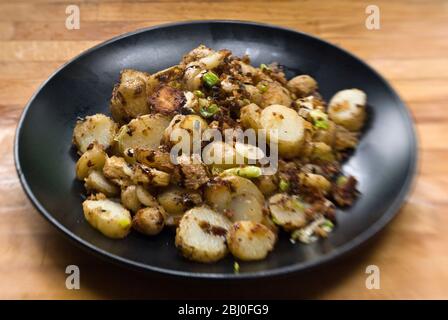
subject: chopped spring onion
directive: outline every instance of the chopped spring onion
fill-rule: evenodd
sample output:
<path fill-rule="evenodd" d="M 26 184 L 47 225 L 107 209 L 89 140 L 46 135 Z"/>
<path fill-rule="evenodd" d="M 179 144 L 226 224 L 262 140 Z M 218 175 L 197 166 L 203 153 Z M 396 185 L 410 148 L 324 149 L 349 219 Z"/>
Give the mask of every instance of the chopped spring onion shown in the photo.
<path fill-rule="evenodd" d="M 330 220 L 326 219 L 325 220 L 321 225 L 321 228 L 326 232 L 328 233 L 332 231 L 334 227 L 334 225 Z"/>
<path fill-rule="evenodd" d="M 234 270 L 234 273 L 239 273 L 240 269 L 240 267 L 239 263 L 235 261 L 233 266 Z"/>
<path fill-rule="evenodd" d="M 196 97 L 201 98 L 205 97 L 204 96 L 204 93 L 202 91 L 198 90 L 194 90 L 193 93 Z"/>
<path fill-rule="evenodd" d="M 314 126 L 318 128 L 326 130 L 329 126 L 328 116 L 323 112 L 315 109 L 316 110 L 312 110 L 309 114 L 311 117 L 313 121 Z"/>
<path fill-rule="evenodd" d="M 287 191 L 289 188 L 290 187 L 289 182 L 285 181 L 287 180 L 281 179 L 279 183 L 279 189 L 283 192 Z"/>
<path fill-rule="evenodd" d="M 349 179 L 345 176 L 342 175 L 338 177 L 336 181 L 337 186 L 341 187 L 345 185 Z"/>
<path fill-rule="evenodd" d="M 214 73 L 210 71 L 208 71 L 203 75 L 202 79 L 207 86 L 212 87 L 216 85 L 220 82 L 219 77 Z"/>
<path fill-rule="evenodd" d="M 207 118 L 211 117 L 217 113 L 220 109 L 217 104 L 212 104 L 208 106 L 201 106 L 199 111 L 202 117 Z"/>
<path fill-rule="evenodd" d="M 260 69 L 263 71 L 269 71 L 270 69 L 266 64 L 262 63 L 261 65 L 260 63 Z"/>
<path fill-rule="evenodd" d="M 261 176 L 262 174 L 262 170 L 260 167 L 254 166 L 248 166 L 244 167 L 240 167 L 227 169 L 222 172 L 222 175 L 226 176 L 229 175 L 233 175 L 240 176 L 246 178 L 256 178 Z"/>
<path fill-rule="evenodd" d="M 268 89 L 268 86 L 265 84 L 258 84 L 257 87 L 261 93 L 265 93 Z"/>

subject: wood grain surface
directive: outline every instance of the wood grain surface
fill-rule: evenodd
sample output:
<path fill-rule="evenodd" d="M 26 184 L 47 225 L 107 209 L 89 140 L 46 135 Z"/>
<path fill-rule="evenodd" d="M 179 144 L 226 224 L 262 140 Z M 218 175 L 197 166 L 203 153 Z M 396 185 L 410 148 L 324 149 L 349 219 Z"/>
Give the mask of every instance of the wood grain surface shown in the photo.
<path fill-rule="evenodd" d="M 0 0 L 0 264 L 0 298 L 26 299 L 157 298 L 313 298 L 337 299 L 448 298 L 448 156 L 447 132 L 448 121 L 448 3 L 442 0 L 426 1 L 256 1 L 201 1 L 197 0 L 119 1 L 80 1 L 46 0 L 12 1 Z M 79 249 L 64 238 L 37 213 L 22 191 L 13 163 L 13 140 L 18 119 L 24 106 L 34 91 L 57 67 L 84 50 L 113 36 L 140 28 L 167 22 L 192 19 L 238 19 L 272 23 L 310 33 L 343 47 L 365 60 L 388 79 L 410 108 L 415 120 L 419 141 L 419 158 L 418 175 L 412 191 L 397 218 L 373 241 L 348 258 L 307 274 L 250 282 L 211 282 L 170 278 L 130 271 L 103 261 Z M 65 267 L 74 263 L 81 268 L 81 290 L 67 290 L 65 286 Z M 81 29 L 68 31 L 65 26 L 67 4 L 78 4 L 81 11 Z M 365 268 L 371 264 L 379 265 L 381 272 L 381 290 L 367 290 Z M 365 7 L 372 3 L 380 8 L 381 30 L 367 30 Z"/>

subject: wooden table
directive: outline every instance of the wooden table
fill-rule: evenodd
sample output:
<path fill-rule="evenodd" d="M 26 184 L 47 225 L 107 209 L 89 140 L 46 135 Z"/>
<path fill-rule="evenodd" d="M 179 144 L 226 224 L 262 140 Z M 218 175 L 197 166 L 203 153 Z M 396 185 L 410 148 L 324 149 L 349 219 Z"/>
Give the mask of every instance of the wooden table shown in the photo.
<path fill-rule="evenodd" d="M 0 219 L 0 298 L 30 299 L 75 298 L 220 298 L 360 298 L 364 299 L 391 298 L 448 298 L 448 145 L 446 141 L 448 126 L 448 3 L 443 1 L 315 1 L 233 1 L 229 2 L 185 0 L 132 1 L 128 2 L 113 0 L 107 2 L 51 0 L 8 1 L 0 0 Z M 16 125 L 23 107 L 34 91 L 59 65 L 97 43 L 127 31 L 171 21 L 214 18 L 251 20 L 272 23 L 311 33 L 347 49 L 365 60 L 384 75 L 398 91 L 413 113 L 418 132 L 420 158 L 417 178 L 411 194 L 397 218 L 372 242 L 355 255 L 307 275 L 253 282 L 228 283 L 181 280 L 132 272 L 104 262 L 77 248 L 67 241 L 36 212 L 22 191 L 13 164 L 13 141 Z M 65 266 L 75 264 L 81 268 L 81 290 L 67 290 L 65 286 Z M 365 267 L 371 264 L 379 265 L 381 272 L 381 290 L 368 290 L 365 286 Z M 365 7 L 372 2 L 380 8 L 381 30 L 368 30 L 365 26 Z M 81 25 L 79 30 L 66 30 L 65 25 L 67 4 L 78 4 L 81 11 Z"/>

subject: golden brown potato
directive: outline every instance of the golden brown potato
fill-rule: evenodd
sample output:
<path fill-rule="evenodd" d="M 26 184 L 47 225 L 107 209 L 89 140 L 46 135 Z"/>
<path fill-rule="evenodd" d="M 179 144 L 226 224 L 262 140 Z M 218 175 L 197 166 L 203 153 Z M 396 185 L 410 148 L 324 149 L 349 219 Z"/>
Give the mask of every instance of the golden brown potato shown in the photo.
<path fill-rule="evenodd" d="M 186 98 L 183 91 L 174 88 L 167 85 L 165 85 L 155 90 L 156 91 L 149 97 L 149 103 L 150 107 L 154 113 L 159 113 L 167 115 L 173 114 L 180 110 L 185 103 L 186 102 Z"/>
<path fill-rule="evenodd" d="M 118 187 L 111 182 L 105 178 L 102 172 L 97 170 L 92 170 L 84 180 L 85 181 L 85 185 L 86 190 L 90 193 L 94 193 L 99 192 L 104 194 L 109 197 L 113 197 L 118 195 L 120 191 Z"/>
<path fill-rule="evenodd" d="M 289 93 L 287 89 L 277 82 L 268 82 L 262 81 L 257 86 L 262 92 L 262 98 L 260 103 L 260 107 L 265 108 L 269 106 L 274 104 L 283 105 L 287 107 L 291 106 L 292 100 Z"/>
<path fill-rule="evenodd" d="M 206 207 L 196 207 L 186 212 L 182 218 L 176 232 L 176 236 L 175 243 L 177 248 L 179 248 L 183 256 L 191 260 L 208 263 L 217 261 L 224 257 L 227 253 L 226 238 L 226 234 L 230 227 L 230 222 L 226 217 Z"/>
<path fill-rule="evenodd" d="M 273 221 L 278 225 L 282 227 L 287 231 L 291 231 L 304 226 L 306 223 L 306 217 L 304 212 L 305 208 L 303 202 L 296 196 L 292 196 L 282 193 L 278 193 L 280 194 L 276 194 L 269 199 L 269 208 Z"/>
<path fill-rule="evenodd" d="M 96 114 L 92 116 L 87 116 L 85 119 L 77 121 L 76 125 L 73 132 L 73 142 L 76 146 L 80 155 L 86 152 L 90 144 L 97 142 L 105 150 L 110 147 L 114 140 L 115 135 L 118 127 L 111 119 L 103 114 Z"/>
<path fill-rule="evenodd" d="M 256 130 L 261 128 L 260 119 L 262 109 L 256 105 L 257 104 L 252 103 L 241 108 L 240 113 L 241 124 L 244 128 L 248 129 L 249 128 Z"/>
<path fill-rule="evenodd" d="M 249 221 L 238 221 L 232 225 L 227 235 L 227 240 L 229 251 L 237 258 L 246 261 L 263 260 L 273 248 L 276 240 L 275 234 L 267 227 L 260 223 Z"/>
<path fill-rule="evenodd" d="M 159 114 L 151 114 L 138 117 L 129 122 L 128 124 L 121 127 L 115 138 L 117 142 L 119 151 L 122 153 L 127 149 L 141 147 L 139 148 L 155 149 L 159 146 L 165 129 L 167 128 L 170 122 L 169 117 Z"/>
<path fill-rule="evenodd" d="M 330 101 L 328 111 L 329 117 L 337 124 L 342 126 L 351 131 L 357 131 L 361 129 L 364 124 L 366 114 L 365 109 L 367 97 L 365 93 L 358 89 L 347 89 L 337 92 Z"/>
<path fill-rule="evenodd" d="M 304 141 L 304 120 L 293 109 L 280 105 L 272 105 L 262 110 L 260 117 L 260 122 L 261 128 L 266 130 L 267 141 L 277 143 L 279 156 L 286 158 L 293 158 L 299 154 Z"/>
<path fill-rule="evenodd" d="M 103 150 L 101 146 L 96 142 L 89 145 L 89 146 L 87 151 L 79 158 L 76 164 L 76 175 L 79 180 L 82 180 L 87 177 L 89 173 L 93 170 L 102 170 L 106 160 L 107 154 Z"/>
<path fill-rule="evenodd" d="M 133 169 L 134 169 L 132 177 L 132 181 L 136 184 L 140 185 L 161 187 L 168 186 L 170 182 L 170 174 L 153 168 L 150 168 L 144 165 L 136 164 Z"/>
<path fill-rule="evenodd" d="M 103 167 L 103 173 L 105 177 L 109 179 L 113 182 L 118 185 L 123 186 L 129 185 L 133 176 L 133 171 L 132 166 L 127 163 L 124 158 L 115 156 L 106 159 L 106 161 Z"/>
<path fill-rule="evenodd" d="M 149 167 L 153 168 L 169 173 L 173 172 L 175 166 L 171 161 L 169 152 L 162 148 L 153 149 L 139 148 L 134 148 L 133 151 L 133 156 L 136 161 Z"/>
<path fill-rule="evenodd" d="M 141 208 L 142 204 L 139 199 L 137 195 L 137 186 L 133 185 L 131 185 L 124 188 L 121 193 L 121 203 L 122 203 L 124 207 L 133 212 L 137 211 Z"/>
<path fill-rule="evenodd" d="M 156 235 L 161 232 L 165 224 L 165 220 L 163 210 L 159 207 L 149 207 L 138 210 L 132 220 L 132 227 L 136 230 L 143 234 L 153 236 L 151 235 Z"/>
<path fill-rule="evenodd" d="M 300 75 L 295 77 L 288 81 L 287 86 L 288 89 L 299 97 L 305 97 L 310 95 L 317 90 L 318 86 L 317 83 L 311 76 L 307 75 Z"/>
<path fill-rule="evenodd" d="M 197 115 L 176 115 L 171 121 L 167 127 L 163 134 L 164 138 L 164 141 L 172 145 L 182 142 L 182 149 L 186 151 L 189 146 L 190 150 L 193 148 L 193 135 L 197 133 L 196 140 L 199 140 L 202 135 L 202 132 L 208 128 L 207 122 L 201 117 Z"/>
<path fill-rule="evenodd" d="M 125 237 L 129 233 L 131 226 L 131 216 L 129 211 L 124 208 L 121 204 L 107 199 L 103 199 L 99 200 L 87 200 L 83 202 L 83 208 L 84 216 L 91 226 L 98 230 L 106 236 L 110 238 L 120 239 Z"/>
<path fill-rule="evenodd" d="M 330 190 L 331 186 L 331 183 L 323 176 L 319 174 L 307 173 L 301 173 L 300 176 L 300 181 L 303 185 L 317 189 L 322 191 L 326 193 Z"/>
<path fill-rule="evenodd" d="M 150 113 L 150 110 L 148 103 L 148 98 L 152 93 L 157 82 L 156 80 L 147 73 L 125 68 L 121 73 L 119 83 L 114 88 L 111 100 L 110 107 L 113 119 L 119 123 L 122 124 L 129 122 L 133 118 Z"/>

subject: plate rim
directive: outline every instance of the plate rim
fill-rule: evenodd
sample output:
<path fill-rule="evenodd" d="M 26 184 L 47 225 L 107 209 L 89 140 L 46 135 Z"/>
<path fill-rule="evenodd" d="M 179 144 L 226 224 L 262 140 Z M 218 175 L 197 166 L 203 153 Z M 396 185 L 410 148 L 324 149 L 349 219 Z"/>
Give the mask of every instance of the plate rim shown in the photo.
<path fill-rule="evenodd" d="M 40 214 L 58 230 L 78 246 L 99 257 L 120 265 L 143 271 L 150 271 L 177 277 L 204 279 L 252 279 L 278 276 L 310 270 L 336 260 L 344 256 L 369 240 L 381 231 L 396 216 L 407 197 L 415 180 L 418 161 L 418 141 L 412 114 L 410 110 L 386 79 L 373 68 L 361 59 L 339 46 L 313 35 L 289 28 L 266 23 L 241 20 L 210 19 L 212 20 L 189 20 L 160 24 L 153 26 L 142 28 L 113 37 L 94 46 L 82 52 L 61 65 L 40 84 L 26 104 L 22 111 L 17 125 L 13 144 L 14 161 L 19 180 L 27 197 Z M 396 103 L 400 106 L 399 110 L 407 120 L 406 126 L 410 133 L 411 157 L 407 170 L 408 174 L 397 196 L 381 217 L 350 241 L 331 252 L 311 261 L 307 261 L 267 270 L 243 273 L 222 273 L 182 271 L 149 265 L 118 256 L 100 248 L 78 236 L 58 222 L 34 195 L 22 171 L 19 159 L 19 139 L 23 124 L 30 107 L 41 90 L 62 70 L 70 64 L 96 50 L 127 37 L 154 30 L 172 27 L 179 27 L 194 24 L 236 24 L 262 27 L 295 33 L 303 37 L 307 37 L 339 50 L 354 59 L 368 69 L 379 78 L 391 93 Z"/>

